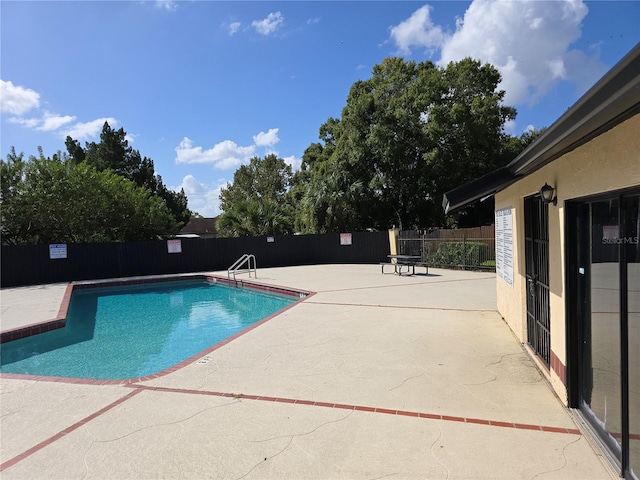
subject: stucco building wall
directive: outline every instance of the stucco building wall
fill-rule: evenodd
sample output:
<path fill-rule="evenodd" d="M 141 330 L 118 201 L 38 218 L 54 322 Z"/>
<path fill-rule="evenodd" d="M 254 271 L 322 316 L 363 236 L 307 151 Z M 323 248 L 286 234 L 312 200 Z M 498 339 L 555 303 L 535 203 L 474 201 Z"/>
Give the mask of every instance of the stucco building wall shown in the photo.
<path fill-rule="evenodd" d="M 495 199 L 495 210 L 512 207 L 513 221 L 514 288 L 497 279 L 497 306 L 499 311 L 514 332 L 523 343 L 527 342 L 526 325 L 526 287 L 524 245 L 524 198 L 536 194 L 545 183 L 556 187 L 557 206 L 549 205 L 549 256 L 551 363 L 549 379 L 560 398 L 566 401 L 567 391 L 564 382 L 564 367 L 567 363 L 565 336 L 565 222 L 564 201 L 640 185 L 640 115 L 636 115 L 599 136 L 532 173 L 496 194 Z M 559 362 L 562 368 L 554 368 Z"/>

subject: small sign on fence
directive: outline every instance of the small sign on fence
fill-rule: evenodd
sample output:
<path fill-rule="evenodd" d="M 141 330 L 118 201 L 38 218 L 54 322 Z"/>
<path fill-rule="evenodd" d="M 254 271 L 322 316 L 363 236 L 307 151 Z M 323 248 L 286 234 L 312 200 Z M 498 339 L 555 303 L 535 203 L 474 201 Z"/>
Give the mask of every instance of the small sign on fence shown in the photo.
<path fill-rule="evenodd" d="M 167 245 L 168 253 L 180 253 L 182 252 L 181 247 L 181 240 L 179 239 L 169 239 L 171 240 L 167 240 Z"/>
<path fill-rule="evenodd" d="M 340 236 L 340 245 L 352 245 L 352 234 L 350 233 L 341 233 Z"/>
<path fill-rule="evenodd" d="M 67 259 L 67 244 L 49 244 L 49 253 L 50 259 Z"/>

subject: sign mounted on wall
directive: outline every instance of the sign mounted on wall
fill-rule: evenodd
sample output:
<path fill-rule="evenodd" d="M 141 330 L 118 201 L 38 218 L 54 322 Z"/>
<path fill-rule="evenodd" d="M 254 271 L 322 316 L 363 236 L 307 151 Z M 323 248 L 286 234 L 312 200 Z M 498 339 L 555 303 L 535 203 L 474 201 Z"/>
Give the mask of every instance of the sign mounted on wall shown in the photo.
<path fill-rule="evenodd" d="M 352 234 L 350 233 L 341 233 L 340 236 L 340 245 L 352 245 Z"/>
<path fill-rule="evenodd" d="M 513 288 L 513 230 L 512 207 L 495 211 L 496 258 L 496 275 L 506 283 Z"/>
<path fill-rule="evenodd" d="M 49 244 L 49 259 L 67 259 L 67 244 Z"/>
<path fill-rule="evenodd" d="M 170 239 L 172 240 L 167 240 L 167 245 L 168 253 L 180 253 L 182 252 L 181 247 L 181 240 L 179 239 Z"/>

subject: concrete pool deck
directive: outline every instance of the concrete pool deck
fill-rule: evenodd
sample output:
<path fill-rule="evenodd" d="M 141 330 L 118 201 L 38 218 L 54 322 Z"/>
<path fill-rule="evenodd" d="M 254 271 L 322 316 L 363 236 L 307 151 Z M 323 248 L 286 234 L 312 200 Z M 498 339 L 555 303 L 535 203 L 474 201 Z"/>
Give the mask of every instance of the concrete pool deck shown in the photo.
<path fill-rule="evenodd" d="M 0 375 L 0 477 L 4 479 L 178 478 L 183 479 L 337 478 L 480 479 L 617 479 L 552 391 L 543 376 L 497 312 L 495 305 L 495 274 L 429 269 L 429 275 L 401 276 L 380 273 L 380 265 L 325 265 L 258 269 L 258 282 L 308 290 L 317 293 L 245 334 L 173 372 L 151 380 L 119 385 L 96 385 Z M 2 331 L 56 318 L 67 284 L 1 290 Z"/>

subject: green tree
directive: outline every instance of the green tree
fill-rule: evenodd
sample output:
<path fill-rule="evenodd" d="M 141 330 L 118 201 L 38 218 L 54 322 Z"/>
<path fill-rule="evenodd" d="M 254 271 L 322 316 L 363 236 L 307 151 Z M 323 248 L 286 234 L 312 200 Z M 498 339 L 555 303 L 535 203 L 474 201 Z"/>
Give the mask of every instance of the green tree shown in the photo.
<path fill-rule="evenodd" d="M 447 215 L 445 221 L 445 225 L 449 227 L 461 228 L 468 227 L 474 227 L 479 225 L 492 223 L 494 220 L 495 203 L 493 197 L 481 202 L 475 202 Z M 507 163 L 512 160 L 547 129 L 535 130 L 525 132 L 519 137 L 505 135 L 501 148 L 502 159 L 496 161 L 496 168 Z"/>
<path fill-rule="evenodd" d="M 11 148 L 6 160 L 0 160 L 0 234 L 3 243 L 22 243 L 21 233 L 14 228 L 10 228 L 10 225 L 14 224 L 18 214 L 16 206 L 19 186 L 23 183 L 25 163 L 23 153 L 17 154 L 14 147 Z"/>
<path fill-rule="evenodd" d="M 179 230 L 178 225 L 162 200 L 147 189 L 139 187 L 110 170 L 100 172 L 84 161 L 78 164 L 72 160 L 64 161 L 60 158 L 45 158 L 41 153 L 40 157 L 32 157 L 23 164 L 20 180 L 13 185 L 10 195 L 2 197 L 2 230 L 4 243 L 51 243 L 64 242 L 75 243 L 140 240 L 156 238 L 161 235 L 174 234 Z M 3 186 L 5 177 L 11 170 L 10 165 L 17 165 L 13 149 L 6 162 L 2 161 Z"/>
<path fill-rule="evenodd" d="M 337 231 L 351 231 L 359 217 L 355 208 L 362 189 L 362 183 L 357 181 L 351 183 L 351 177 L 347 169 L 341 168 L 333 157 L 338 141 L 342 134 L 342 127 L 340 119 L 330 118 L 319 128 L 319 137 L 323 143 L 313 143 L 303 153 L 300 171 L 295 173 L 290 193 L 292 197 L 292 204 L 296 206 L 295 226 L 297 231 L 304 233 L 323 233 Z"/>
<path fill-rule="evenodd" d="M 338 229 L 386 229 L 393 225 L 407 229 L 443 225 L 445 220 L 441 205 L 443 194 L 450 189 L 490 172 L 505 164 L 518 146 L 504 131 L 505 122 L 515 117 L 515 109 L 503 105 L 504 92 L 496 89 L 501 79 L 499 73 L 493 66 L 468 59 L 440 68 L 429 62 L 418 63 L 397 58 L 388 58 L 373 68 L 371 79 L 356 82 L 351 88 L 340 120 L 331 119 L 321 127 L 320 139 L 325 143 L 313 144 L 305 151 L 302 164 L 308 168 L 306 187 L 299 187 L 300 208 L 296 223 L 305 231 L 334 231 Z M 479 211 L 467 218 L 482 223 L 487 213 Z"/>
<path fill-rule="evenodd" d="M 177 222 L 185 225 L 191 216 L 186 196 L 183 189 L 179 192 L 172 191 L 165 186 L 160 175 L 155 174 L 154 163 L 152 159 L 141 156 L 140 152 L 130 147 L 123 128 L 116 130 L 112 129 L 106 121 L 102 129 L 99 142 L 87 142 L 84 149 L 79 142 L 68 136 L 65 142 L 69 158 L 76 164 L 85 162 L 100 171 L 110 170 L 119 175 L 133 182 L 138 186 L 149 189 L 153 194 L 161 198 L 172 213 Z"/>
<path fill-rule="evenodd" d="M 504 91 L 496 90 L 502 78 L 496 68 L 488 64 L 483 65 L 478 61 L 467 58 L 459 62 L 451 62 L 442 73 L 440 92 L 440 100 L 429 109 L 427 122 L 425 128 L 430 147 L 424 157 L 432 177 L 437 180 L 431 184 L 428 193 L 438 207 L 447 191 L 487 174 L 504 165 L 511 159 L 514 152 L 510 150 L 510 137 L 504 133 L 504 124 L 516 116 L 515 109 L 503 105 Z M 440 225 L 445 223 L 442 208 L 435 208 Z M 493 212 L 490 218 L 478 219 L 480 224 L 493 219 Z"/>
<path fill-rule="evenodd" d="M 84 161 L 86 156 L 86 153 L 83 147 L 81 146 L 79 141 L 73 139 L 68 135 L 65 140 L 65 144 L 70 160 L 77 164 L 78 164 Z"/>
<path fill-rule="evenodd" d="M 329 174 L 313 176 L 306 185 L 304 193 L 299 200 L 296 221 L 296 226 L 303 233 L 351 232 L 358 229 L 360 216 L 358 210 L 363 204 L 359 202 L 363 197 L 363 185 L 361 181 L 353 181 L 349 176 L 346 170 L 335 168 Z"/>
<path fill-rule="evenodd" d="M 291 185 L 293 176 L 291 167 L 274 154 L 269 154 L 263 158 L 255 157 L 251 159 L 249 164 L 241 166 L 234 174 L 233 184 L 228 183 L 226 187 L 221 189 L 220 198 L 220 205 L 223 212 L 217 223 L 219 233 L 223 236 L 250 236 L 283 234 L 292 233 L 293 229 L 293 210 L 287 193 Z"/>

